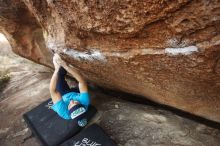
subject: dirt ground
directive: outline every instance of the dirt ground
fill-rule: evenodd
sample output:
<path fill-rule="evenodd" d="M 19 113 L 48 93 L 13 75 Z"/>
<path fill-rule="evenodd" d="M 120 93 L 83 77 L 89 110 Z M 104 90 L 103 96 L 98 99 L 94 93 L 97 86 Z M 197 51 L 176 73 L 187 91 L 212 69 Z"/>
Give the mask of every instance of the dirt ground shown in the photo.
<path fill-rule="evenodd" d="M 99 124 L 114 141 L 120 146 L 168 146 L 172 145 L 177 146 L 220 146 L 220 130 L 208 126 L 199 122 L 196 122 L 191 119 L 185 118 L 177 115 L 172 112 L 164 110 L 154 106 L 134 103 L 120 99 L 116 96 L 105 94 L 96 89 L 91 88 L 90 92 L 92 100 L 92 104 L 96 106 L 98 112 L 90 124 L 95 123 Z M 6 49 L 1 49 L 0 60 L 1 63 L 0 68 L 2 70 L 6 70 L 10 76 L 10 81 L 0 94 L 0 143 L 1 146 L 39 146 L 38 140 L 34 137 L 30 137 L 31 132 L 27 127 L 22 117 L 23 114 L 50 97 L 48 88 L 51 75 L 52 75 L 51 70 L 45 67 L 33 63 L 16 55 L 12 54 L 12 52 Z"/>

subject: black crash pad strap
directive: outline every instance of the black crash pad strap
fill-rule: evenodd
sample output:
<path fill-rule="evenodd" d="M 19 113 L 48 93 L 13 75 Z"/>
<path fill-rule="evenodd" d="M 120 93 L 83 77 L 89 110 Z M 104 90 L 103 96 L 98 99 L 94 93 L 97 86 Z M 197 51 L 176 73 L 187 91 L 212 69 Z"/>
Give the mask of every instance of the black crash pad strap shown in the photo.
<path fill-rule="evenodd" d="M 33 133 L 40 141 L 44 146 L 57 146 L 78 133 L 82 128 L 83 127 L 78 126 L 77 121 L 73 120 L 67 120 L 63 119 L 56 114 L 52 109 L 48 108 L 48 103 L 50 103 L 52 99 L 49 99 L 30 111 L 24 114 L 23 116 L 27 124 Z M 94 116 L 97 111 L 94 106 L 89 106 L 89 108 L 85 116 L 85 117 L 88 121 Z"/>
<path fill-rule="evenodd" d="M 72 138 L 68 140 L 59 146 L 117 146 L 106 134 L 102 129 L 102 128 L 97 125 L 98 124 L 94 124 L 90 126 L 83 130 L 78 134 Z"/>

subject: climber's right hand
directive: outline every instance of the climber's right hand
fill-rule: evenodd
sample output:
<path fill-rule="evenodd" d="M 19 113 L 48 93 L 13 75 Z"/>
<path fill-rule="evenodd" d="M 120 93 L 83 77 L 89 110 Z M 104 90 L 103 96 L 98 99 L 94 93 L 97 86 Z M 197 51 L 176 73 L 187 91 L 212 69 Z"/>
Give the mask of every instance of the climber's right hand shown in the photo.
<path fill-rule="evenodd" d="M 59 57 L 59 56 L 56 52 L 53 57 L 53 62 L 55 69 L 59 69 L 60 65 L 58 60 L 60 59 L 58 59 Z"/>

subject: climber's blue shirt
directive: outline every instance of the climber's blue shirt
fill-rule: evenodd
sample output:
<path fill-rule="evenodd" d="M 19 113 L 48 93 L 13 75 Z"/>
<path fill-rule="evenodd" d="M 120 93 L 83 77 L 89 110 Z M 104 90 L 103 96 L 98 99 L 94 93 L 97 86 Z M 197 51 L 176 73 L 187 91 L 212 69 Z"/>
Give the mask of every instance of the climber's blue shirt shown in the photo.
<path fill-rule="evenodd" d="M 77 101 L 81 104 L 85 106 L 86 110 L 87 110 L 90 103 L 90 98 L 88 92 L 80 93 L 72 92 L 71 92 L 64 94 L 62 97 L 62 99 L 55 103 L 52 107 L 53 110 L 58 113 L 59 116 L 65 119 L 71 119 L 69 113 L 68 106 L 71 100 Z"/>

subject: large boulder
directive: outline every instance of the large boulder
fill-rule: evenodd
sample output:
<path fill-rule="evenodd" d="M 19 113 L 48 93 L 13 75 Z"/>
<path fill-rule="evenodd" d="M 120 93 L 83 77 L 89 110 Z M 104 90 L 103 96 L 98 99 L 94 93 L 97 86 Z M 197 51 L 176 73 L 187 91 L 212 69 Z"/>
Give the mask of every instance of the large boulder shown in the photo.
<path fill-rule="evenodd" d="M 64 0 L 60 1 L 50 0 L 9 0 L 7 1 L 1 1 L 0 16 L 0 29 L 7 37 L 15 53 L 39 63 L 52 67 L 51 59 L 52 55 L 51 49 L 60 54 L 64 60 L 78 68 L 88 80 L 100 86 L 135 94 L 143 96 L 156 102 L 172 106 L 185 111 L 216 121 L 220 122 L 220 10 L 220 1 L 216 0 L 202 0 L 198 1 L 182 0 L 175 1 L 163 0 L 147 0 L 143 1 L 129 0 L 124 1 L 112 0 L 95 0 L 91 1 L 75 0 L 70 1 Z"/>

